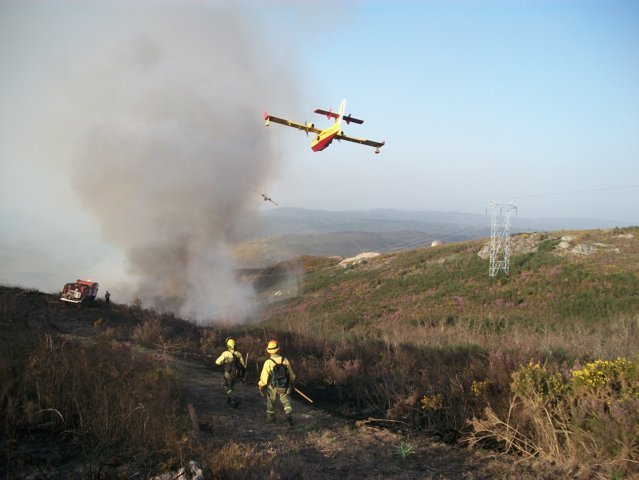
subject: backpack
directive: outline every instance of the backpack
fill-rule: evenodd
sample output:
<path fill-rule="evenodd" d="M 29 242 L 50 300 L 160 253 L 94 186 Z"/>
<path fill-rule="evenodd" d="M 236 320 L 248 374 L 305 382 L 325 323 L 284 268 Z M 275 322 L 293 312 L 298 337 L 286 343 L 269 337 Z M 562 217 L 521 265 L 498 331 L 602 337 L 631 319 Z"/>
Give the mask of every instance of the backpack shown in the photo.
<path fill-rule="evenodd" d="M 273 388 L 280 389 L 287 389 L 289 386 L 289 375 L 288 368 L 286 364 L 284 364 L 284 358 L 281 363 L 276 363 L 274 359 L 270 359 L 274 364 L 271 376 L 270 384 Z"/>
<path fill-rule="evenodd" d="M 243 378 L 246 372 L 246 370 L 239 360 L 237 356 L 233 353 L 233 360 L 224 364 L 224 369 L 225 375 L 229 378 Z"/>

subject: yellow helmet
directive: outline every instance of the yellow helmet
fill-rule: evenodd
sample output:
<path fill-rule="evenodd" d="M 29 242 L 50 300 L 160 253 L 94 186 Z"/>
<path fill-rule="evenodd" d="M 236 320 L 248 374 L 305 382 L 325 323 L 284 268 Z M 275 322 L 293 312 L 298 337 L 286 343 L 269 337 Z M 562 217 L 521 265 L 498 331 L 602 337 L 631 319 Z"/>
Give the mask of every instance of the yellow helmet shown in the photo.
<path fill-rule="evenodd" d="M 280 349 L 279 347 L 279 343 L 275 340 L 270 340 L 267 345 L 266 350 L 268 353 L 278 353 Z"/>
<path fill-rule="evenodd" d="M 230 350 L 234 350 L 235 348 L 235 339 L 231 337 L 228 337 L 226 340 L 226 345 Z"/>

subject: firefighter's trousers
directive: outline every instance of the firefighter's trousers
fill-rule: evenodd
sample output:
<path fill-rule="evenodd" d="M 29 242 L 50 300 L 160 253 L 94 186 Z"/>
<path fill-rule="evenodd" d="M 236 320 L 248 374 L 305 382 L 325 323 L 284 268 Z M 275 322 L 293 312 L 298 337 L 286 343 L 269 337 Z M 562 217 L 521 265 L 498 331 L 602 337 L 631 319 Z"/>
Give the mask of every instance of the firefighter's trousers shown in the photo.
<path fill-rule="evenodd" d="M 267 411 L 267 416 L 272 418 L 275 414 L 275 405 L 276 399 L 280 399 L 279 400 L 283 407 L 285 415 L 288 415 L 292 413 L 292 407 L 291 407 L 289 394 L 288 394 L 286 389 L 281 388 L 277 389 L 269 386 L 266 397 Z"/>
<path fill-rule="evenodd" d="M 228 377 L 225 373 L 224 377 L 223 386 L 225 389 L 226 394 L 228 397 L 232 397 L 234 388 L 236 383 L 238 379 L 237 377 Z"/>

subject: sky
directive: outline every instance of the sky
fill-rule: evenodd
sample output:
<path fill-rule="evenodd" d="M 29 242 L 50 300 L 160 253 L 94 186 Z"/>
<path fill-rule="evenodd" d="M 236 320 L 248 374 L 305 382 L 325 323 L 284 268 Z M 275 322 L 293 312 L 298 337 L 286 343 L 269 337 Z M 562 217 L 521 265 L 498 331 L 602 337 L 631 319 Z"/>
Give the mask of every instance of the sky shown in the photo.
<path fill-rule="evenodd" d="M 362 126 L 352 125 L 345 132 L 387 142 L 379 157 L 356 145 L 340 145 L 320 153 L 299 149 L 304 136 L 296 131 L 277 134 L 292 138 L 287 154 L 299 159 L 284 175 L 273 191 L 288 204 L 334 209 L 396 208 L 414 210 L 473 210 L 481 213 L 490 200 L 516 203 L 522 216 L 591 217 L 638 223 L 639 217 L 639 83 L 639 4 L 635 2 L 550 1 L 359 2 L 310 28 L 299 23 L 300 31 L 284 30 L 300 49 L 306 112 L 283 112 L 270 106 L 269 113 L 310 122 L 313 107 L 336 106 L 341 98 L 347 98 L 347 110 L 366 120 Z M 298 180 L 306 174 L 325 189 Z"/>
<path fill-rule="evenodd" d="M 200 318 L 215 314 L 238 318 L 250 315 L 250 295 L 240 284 L 210 292 L 233 274 L 234 228 L 242 217 L 261 208 L 277 208 L 262 201 L 254 191 L 264 191 L 281 206 L 340 211 L 378 209 L 483 213 L 491 201 L 516 204 L 519 217 L 592 218 L 639 226 L 639 3 L 634 1 L 488 0 L 332 2 L 175 0 L 84 1 L 2 0 L 0 10 L 0 282 L 54 291 L 75 277 L 99 276 L 119 298 L 141 298 L 146 304 Z M 346 111 L 366 122 L 344 126 L 345 134 L 387 142 L 378 156 L 370 147 L 337 141 L 323 152 L 312 152 L 305 133 L 274 124 L 264 129 L 264 113 L 325 127 L 329 120 L 312 112 L 317 108 L 334 109 L 346 98 Z"/>

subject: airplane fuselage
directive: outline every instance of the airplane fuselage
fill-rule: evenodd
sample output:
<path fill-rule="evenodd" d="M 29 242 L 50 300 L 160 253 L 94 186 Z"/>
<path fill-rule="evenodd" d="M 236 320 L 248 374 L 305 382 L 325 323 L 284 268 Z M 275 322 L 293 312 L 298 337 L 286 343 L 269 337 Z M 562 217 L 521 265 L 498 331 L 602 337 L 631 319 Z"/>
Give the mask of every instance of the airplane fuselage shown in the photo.
<path fill-rule="evenodd" d="M 335 137 L 340 131 L 340 124 L 337 122 L 330 127 L 318 133 L 311 143 L 311 149 L 316 152 L 321 151 L 328 147 L 332 142 Z"/>

